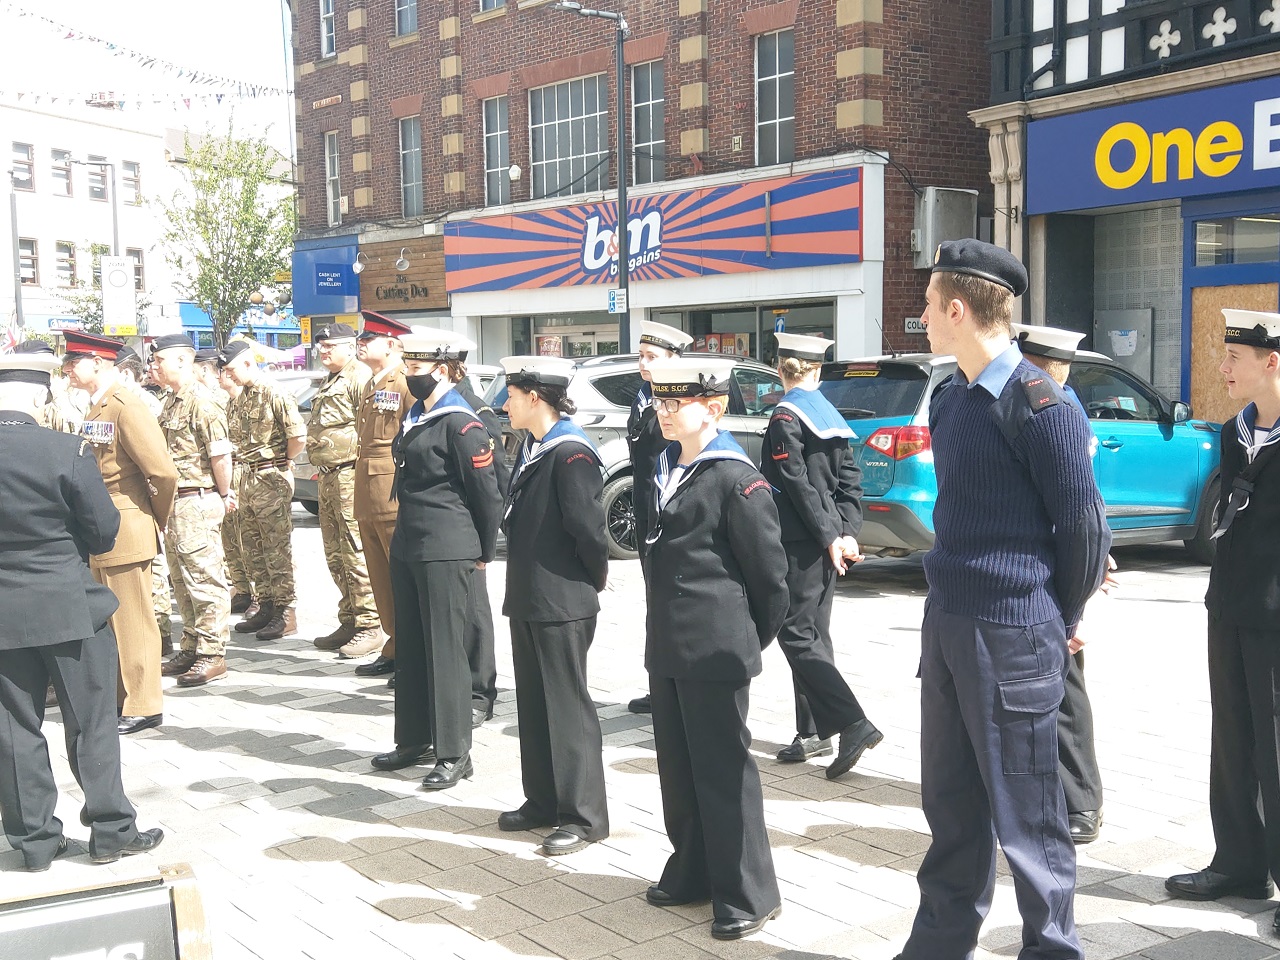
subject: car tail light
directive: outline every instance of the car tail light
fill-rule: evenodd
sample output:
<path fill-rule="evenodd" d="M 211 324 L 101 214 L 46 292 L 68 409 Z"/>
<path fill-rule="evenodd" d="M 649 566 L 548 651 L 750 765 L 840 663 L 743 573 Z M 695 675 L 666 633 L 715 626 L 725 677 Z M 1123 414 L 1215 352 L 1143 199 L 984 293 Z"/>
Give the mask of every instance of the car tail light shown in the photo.
<path fill-rule="evenodd" d="M 902 427 L 887 427 L 876 430 L 866 441 L 866 445 L 888 456 L 894 460 L 903 460 L 931 449 L 931 436 L 927 426 L 904 426 Z"/>

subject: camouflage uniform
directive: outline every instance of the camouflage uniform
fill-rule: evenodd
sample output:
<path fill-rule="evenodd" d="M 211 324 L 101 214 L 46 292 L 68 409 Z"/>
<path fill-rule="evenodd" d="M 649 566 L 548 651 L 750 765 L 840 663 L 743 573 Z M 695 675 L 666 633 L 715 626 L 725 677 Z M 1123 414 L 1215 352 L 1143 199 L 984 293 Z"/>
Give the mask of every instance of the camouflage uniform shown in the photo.
<path fill-rule="evenodd" d="M 288 475 L 287 441 L 302 438 L 307 433 L 293 397 L 267 380 L 259 377 L 228 404 L 227 415 L 230 438 L 243 471 L 238 488 L 238 506 L 242 555 L 260 602 L 282 608 L 293 606 L 296 596 L 291 544 L 292 525 L 291 514 L 292 489 Z"/>
<path fill-rule="evenodd" d="M 221 535 L 227 576 L 232 596 L 242 595 L 252 598 L 254 594 L 253 585 L 242 555 L 240 514 L 238 510 L 225 513 L 221 529 Z M 209 391 L 213 400 L 222 412 L 225 420 L 231 398 L 221 388 Z M 238 492 L 243 473 L 243 469 L 238 453 L 233 449 L 233 467 L 231 490 Z M 227 431 L 230 437 L 230 426 Z"/>
<path fill-rule="evenodd" d="M 211 471 L 210 458 L 231 453 L 225 415 L 203 388 L 194 382 L 176 393 L 169 393 L 159 421 L 178 472 L 178 492 L 165 534 L 166 554 L 183 626 L 181 647 L 184 652 L 207 656 L 224 656 L 229 634 L 229 595 L 225 574 L 220 528 L 226 509 Z"/>
<path fill-rule="evenodd" d="M 379 619 L 370 584 L 360 533 L 353 512 L 357 439 L 355 420 L 363 385 L 368 378 L 368 370 L 353 359 L 339 371 L 330 374 L 323 382 L 313 400 L 308 427 L 307 452 L 309 461 L 319 472 L 319 520 L 327 563 L 334 582 L 340 590 L 339 615 L 340 624 L 356 631 L 379 628 Z"/>

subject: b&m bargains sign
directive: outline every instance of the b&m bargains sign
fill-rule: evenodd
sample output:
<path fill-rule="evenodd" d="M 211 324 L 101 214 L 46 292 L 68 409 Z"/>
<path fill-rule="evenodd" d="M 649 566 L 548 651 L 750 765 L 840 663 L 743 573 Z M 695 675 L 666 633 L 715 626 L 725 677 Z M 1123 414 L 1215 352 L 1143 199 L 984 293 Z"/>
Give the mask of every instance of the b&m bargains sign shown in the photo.
<path fill-rule="evenodd" d="M 1280 76 L 1029 122 L 1027 130 L 1027 214 L 1039 214 L 1265 188 L 1280 187 Z"/>

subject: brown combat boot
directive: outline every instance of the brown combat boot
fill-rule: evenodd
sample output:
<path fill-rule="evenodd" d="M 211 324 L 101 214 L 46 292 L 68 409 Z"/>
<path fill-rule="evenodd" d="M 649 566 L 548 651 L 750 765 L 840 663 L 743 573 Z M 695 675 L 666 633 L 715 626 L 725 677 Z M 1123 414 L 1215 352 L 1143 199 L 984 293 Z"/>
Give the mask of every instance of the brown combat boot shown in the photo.
<path fill-rule="evenodd" d="M 315 639 L 313 643 L 317 649 L 329 651 L 336 650 L 350 642 L 359 633 L 353 624 L 342 623 L 336 630 L 329 634 Z"/>
<path fill-rule="evenodd" d="M 257 612 L 246 611 L 246 617 L 234 626 L 235 633 L 255 633 L 265 627 L 275 615 L 275 605 L 270 601 L 264 600 L 259 602 Z"/>
<path fill-rule="evenodd" d="M 278 609 L 273 607 L 273 614 L 270 620 L 256 632 L 255 636 L 260 640 L 275 640 L 297 633 L 297 625 L 295 609 L 292 604 Z"/>
<path fill-rule="evenodd" d="M 162 663 L 161 673 L 163 677 L 178 676 L 186 673 L 198 661 L 198 654 L 193 650 L 182 650 Z"/>
<path fill-rule="evenodd" d="M 251 594 L 243 593 L 233 593 L 231 599 L 230 614 L 242 614 L 246 613 L 254 602 L 254 598 Z"/>
<path fill-rule="evenodd" d="M 202 685 L 225 676 L 227 672 L 225 656 L 201 655 L 194 662 L 188 671 L 179 676 L 177 682 L 179 686 L 189 687 Z"/>
<path fill-rule="evenodd" d="M 353 637 L 337 651 L 342 659 L 358 659 L 380 649 L 383 643 L 383 637 L 380 630 L 375 628 L 365 628 L 355 633 Z"/>

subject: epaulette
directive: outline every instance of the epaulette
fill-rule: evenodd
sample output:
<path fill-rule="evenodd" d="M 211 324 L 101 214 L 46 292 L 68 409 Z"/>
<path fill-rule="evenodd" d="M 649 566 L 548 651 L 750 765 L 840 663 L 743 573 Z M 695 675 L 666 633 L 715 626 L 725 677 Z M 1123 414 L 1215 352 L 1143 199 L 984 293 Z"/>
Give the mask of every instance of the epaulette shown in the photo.
<path fill-rule="evenodd" d="M 1046 376 L 1040 376 L 1029 380 L 1023 380 L 1022 385 L 1028 402 L 1033 413 L 1037 413 L 1060 402 L 1059 396 L 1051 384 L 1050 379 Z"/>

